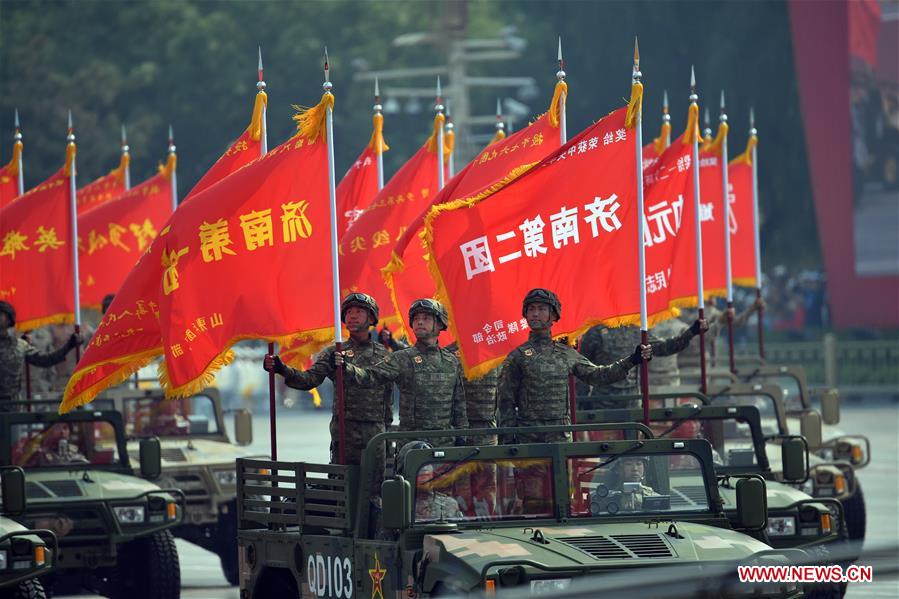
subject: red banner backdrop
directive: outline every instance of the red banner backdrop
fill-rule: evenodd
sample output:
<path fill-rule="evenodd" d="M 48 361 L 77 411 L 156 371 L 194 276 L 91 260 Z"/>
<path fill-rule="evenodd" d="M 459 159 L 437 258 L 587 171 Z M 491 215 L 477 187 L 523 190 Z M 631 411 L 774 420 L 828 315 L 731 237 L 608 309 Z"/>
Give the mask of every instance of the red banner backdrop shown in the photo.
<path fill-rule="evenodd" d="M 73 323 L 74 299 L 72 269 L 71 220 L 69 180 L 63 168 L 45 181 L 0 211 L 0 298 L 12 304 L 17 310 L 17 329 L 27 331 L 49 324 Z"/>
<path fill-rule="evenodd" d="M 756 143 L 754 136 L 749 142 L 745 151 L 730 162 L 728 169 L 728 179 L 731 190 L 731 208 L 732 212 L 731 231 L 732 267 L 733 284 L 742 286 L 755 287 L 759 284 L 756 279 L 756 260 L 755 231 L 756 224 L 753 204 L 752 159 L 752 150 Z"/>
<path fill-rule="evenodd" d="M 703 246 L 703 274 L 706 297 L 725 297 L 726 293 L 725 231 L 724 226 L 725 210 L 723 200 L 723 184 L 721 162 L 721 144 L 726 131 L 725 124 L 714 140 L 707 140 L 700 149 L 700 173 L 701 205 L 700 210 Z"/>
<path fill-rule="evenodd" d="M 125 192 L 124 172 L 129 160 L 127 155 L 123 155 L 120 166 L 92 182 L 77 190 L 77 213 L 79 217 L 89 211 L 112 200 Z"/>
<path fill-rule="evenodd" d="M 139 258 L 148 248 L 172 213 L 171 182 L 162 174 L 157 174 L 134 188 L 79 217 L 79 251 L 81 284 L 80 289 L 82 306 L 99 309 L 103 299 L 106 295 L 117 291 Z"/>
<path fill-rule="evenodd" d="M 338 235 L 344 235 L 352 224 L 359 218 L 378 193 L 377 156 L 370 147 L 366 147 L 358 158 L 348 170 L 337 187 L 336 193 L 338 221 Z"/>

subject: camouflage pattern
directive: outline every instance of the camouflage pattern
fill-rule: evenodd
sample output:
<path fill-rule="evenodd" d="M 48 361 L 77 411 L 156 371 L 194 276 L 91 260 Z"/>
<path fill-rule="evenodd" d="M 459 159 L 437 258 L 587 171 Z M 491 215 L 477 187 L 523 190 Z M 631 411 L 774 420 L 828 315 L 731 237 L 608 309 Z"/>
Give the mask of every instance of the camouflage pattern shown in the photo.
<path fill-rule="evenodd" d="M 0 335 L 0 401 L 14 401 L 20 398 L 23 384 L 24 365 L 27 361 L 28 365 L 44 368 L 48 368 L 63 361 L 69 351 L 68 344 L 50 352 L 40 352 L 35 346 L 16 336 L 13 331 L 8 331 Z M 33 378 L 35 373 L 31 372 Z"/>
<path fill-rule="evenodd" d="M 602 385 L 624 378 L 633 366 L 629 351 L 628 356 L 608 365 L 596 365 L 572 348 L 560 342 L 555 342 L 548 336 L 541 336 L 531 331 L 529 340 L 512 351 L 503 365 L 497 390 L 501 427 L 570 424 L 568 392 L 568 376 L 573 375 L 590 385 Z M 571 441 L 570 433 L 519 434 L 518 443 Z"/>
<path fill-rule="evenodd" d="M 414 346 L 384 356 L 382 360 L 370 366 L 354 363 L 346 363 L 346 378 L 363 387 L 376 387 L 395 382 L 400 389 L 400 430 L 447 430 L 468 428 L 468 423 L 461 365 L 453 352 L 435 345 L 431 346 L 418 342 Z M 427 440 L 434 446 L 452 445 L 455 440 L 451 437 Z"/>
<path fill-rule="evenodd" d="M 345 419 L 345 427 L 346 449 L 345 455 L 347 464 L 360 465 L 362 453 L 371 439 L 378 434 L 386 432 L 388 425 L 382 422 L 371 422 Z M 384 477 L 386 458 L 386 449 L 384 443 L 379 443 L 375 450 L 374 455 L 375 460 L 370 473 L 370 481 L 373 497 L 380 495 L 380 490 Z M 336 416 L 332 416 L 329 426 L 332 441 L 330 447 L 331 463 L 337 463 L 339 455 L 339 424 Z"/>
<path fill-rule="evenodd" d="M 419 493 L 416 499 L 415 506 L 415 520 L 418 521 L 461 519 L 463 515 L 456 500 L 449 496 L 439 492 L 431 493 Z"/>
<path fill-rule="evenodd" d="M 711 351 L 718 337 L 722 330 L 722 325 L 721 318 L 724 312 L 716 308 L 712 303 L 707 303 L 704 309 L 704 315 L 709 324 L 709 328 L 705 333 L 706 354 L 707 360 L 711 360 Z M 681 367 L 690 367 L 694 368 L 699 364 L 700 350 L 698 340 L 697 343 L 691 345 L 678 355 L 678 360 Z M 693 309 L 688 310 L 682 310 L 679 320 L 686 324 L 691 324 L 698 316 L 698 311 Z M 724 327 L 726 330 L 726 323 Z"/>

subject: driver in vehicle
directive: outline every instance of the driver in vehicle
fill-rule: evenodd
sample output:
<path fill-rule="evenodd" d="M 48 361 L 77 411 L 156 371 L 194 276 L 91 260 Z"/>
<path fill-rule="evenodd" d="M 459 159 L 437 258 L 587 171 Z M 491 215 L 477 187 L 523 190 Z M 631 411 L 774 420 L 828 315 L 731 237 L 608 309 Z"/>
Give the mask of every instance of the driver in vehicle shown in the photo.
<path fill-rule="evenodd" d="M 653 488 L 645 483 L 648 466 L 648 459 L 641 457 L 624 457 L 619 460 L 620 476 L 622 496 L 622 508 L 626 511 L 637 511 L 642 509 L 643 497 L 657 494 Z"/>
<path fill-rule="evenodd" d="M 425 464 L 419 470 L 416 483 L 415 521 L 450 521 L 463 519 L 463 515 L 458 503 L 453 497 L 438 490 L 444 486 L 439 479 L 440 475 L 431 464 Z M 452 485 L 447 483 L 446 487 L 452 491 Z"/>
<path fill-rule="evenodd" d="M 85 463 L 89 461 L 81 452 L 78 445 L 78 436 L 69 423 L 57 423 L 43 433 L 39 452 L 41 465 L 60 465 L 72 463 Z"/>

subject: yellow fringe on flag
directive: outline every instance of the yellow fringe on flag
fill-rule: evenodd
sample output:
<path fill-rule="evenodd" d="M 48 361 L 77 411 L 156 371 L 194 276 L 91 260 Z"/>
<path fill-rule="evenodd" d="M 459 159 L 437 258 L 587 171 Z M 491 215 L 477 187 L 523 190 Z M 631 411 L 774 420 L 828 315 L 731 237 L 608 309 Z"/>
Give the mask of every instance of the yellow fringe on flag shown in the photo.
<path fill-rule="evenodd" d="M 122 153 L 119 166 L 112 170 L 109 174 L 114 175 L 118 182 L 123 182 L 124 180 L 125 173 L 128 168 L 130 164 L 130 153 Z"/>
<path fill-rule="evenodd" d="M 632 89 L 631 98 L 628 104 L 625 120 L 625 124 L 626 128 L 634 128 L 636 124 L 636 120 L 638 115 L 642 109 L 643 85 L 641 82 L 634 82 L 632 85 Z"/>
<path fill-rule="evenodd" d="M 671 123 L 666 121 L 662 123 L 659 137 L 655 138 L 653 142 L 655 152 L 660 155 L 668 148 L 668 140 L 671 129 Z"/>
<path fill-rule="evenodd" d="M 436 153 L 438 150 L 437 145 L 439 137 L 439 131 L 444 127 L 445 121 L 445 115 L 439 113 L 435 115 L 433 131 L 431 135 L 426 142 L 428 151 Z M 444 137 L 444 154 L 445 158 L 448 157 L 448 152 L 446 152 L 446 148 L 445 135 Z"/>
<path fill-rule="evenodd" d="M 752 135 L 748 140 L 745 151 L 730 161 L 730 164 L 739 164 L 744 163 L 748 165 L 752 165 L 752 156 L 754 148 L 757 146 L 758 140 L 757 136 Z"/>
<path fill-rule="evenodd" d="M 199 392 L 213 384 L 217 372 L 223 367 L 231 363 L 235 357 L 234 353 L 229 348 L 214 358 L 204 370 L 202 374 L 183 385 L 172 388 L 165 361 L 161 361 L 157 368 L 158 377 L 167 399 L 187 398 Z"/>
<path fill-rule="evenodd" d="M 293 106 L 298 112 L 292 118 L 297 124 L 297 131 L 299 135 L 307 139 L 308 141 L 313 142 L 320 138 L 325 141 L 326 135 L 326 122 L 327 112 L 329 109 L 333 110 L 335 101 L 333 94 L 329 92 L 325 92 L 322 97 L 320 102 L 315 106 L 307 108 L 296 105 Z"/>
<path fill-rule="evenodd" d="M 555 86 L 548 113 L 548 120 L 550 125 L 554 127 L 559 127 L 561 120 L 561 112 L 563 108 L 563 101 L 567 102 L 568 86 L 566 81 L 560 80 Z"/>
<path fill-rule="evenodd" d="M 448 155 L 454 153 L 455 143 L 455 134 L 454 130 L 450 130 L 445 132 L 445 149 Z"/>
<path fill-rule="evenodd" d="M 163 175 L 166 179 L 171 180 L 172 174 L 176 170 L 177 164 L 177 156 L 174 152 L 168 155 L 165 165 L 160 164 L 158 167 L 158 172 Z"/>
<path fill-rule="evenodd" d="M 691 145 L 696 140 L 700 140 L 701 133 L 699 126 L 699 108 L 698 104 L 691 104 L 688 111 L 688 115 L 687 124 L 684 132 L 681 137 L 681 140 L 684 145 Z"/>
<path fill-rule="evenodd" d="M 252 141 L 260 141 L 262 134 L 262 121 L 263 109 L 267 107 L 267 94 L 263 91 L 260 90 L 256 95 L 250 126 L 248 127 Z"/>
<path fill-rule="evenodd" d="M 732 280 L 733 285 L 743 287 L 758 288 L 757 279 L 754 277 L 748 277 L 744 278 L 738 277 Z"/>
<path fill-rule="evenodd" d="M 722 151 L 722 145 L 729 129 L 727 122 L 721 122 L 719 126 L 716 137 L 713 140 L 705 139 L 701 149 L 703 153 L 716 155 L 720 155 Z"/>
<path fill-rule="evenodd" d="M 498 129 L 493 137 L 487 145 L 488 147 L 506 138 L 506 134 L 504 130 Z"/>
<path fill-rule="evenodd" d="M 384 118 L 382 114 L 376 113 L 373 117 L 373 133 L 369 144 L 369 148 L 374 151 L 376 155 L 380 154 L 390 149 L 386 142 L 383 132 L 383 128 Z"/>
<path fill-rule="evenodd" d="M 49 316 L 16 322 L 16 328 L 20 331 L 30 331 L 45 326 L 55 324 L 74 324 L 74 315 L 71 313 L 58 313 Z"/>
<path fill-rule="evenodd" d="M 77 152 L 76 144 L 73 142 L 66 145 L 66 158 L 65 163 L 64 172 L 66 176 L 72 176 L 72 167 L 74 163 Z"/>
<path fill-rule="evenodd" d="M 310 392 L 312 396 L 312 400 L 314 408 L 321 408 L 322 401 L 319 392 L 317 388 L 313 388 Z"/>
<path fill-rule="evenodd" d="M 23 148 L 23 144 L 21 140 L 14 142 L 11 162 L 7 165 L 6 169 L 10 176 L 18 176 L 19 170 L 20 160 Z"/>
<path fill-rule="evenodd" d="M 58 412 L 62 414 L 91 402 L 98 394 L 110 387 L 120 384 L 128 379 L 136 372 L 148 364 L 164 352 L 161 346 L 150 350 L 116 358 L 95 364 L 92 368 L 74 372 L 67 385 Z M 118 363 L 118 369 L 106 377 L 74 396 L 74 386 L 85 376 L 94 372 L 96 368 L 111 363 Z"/>

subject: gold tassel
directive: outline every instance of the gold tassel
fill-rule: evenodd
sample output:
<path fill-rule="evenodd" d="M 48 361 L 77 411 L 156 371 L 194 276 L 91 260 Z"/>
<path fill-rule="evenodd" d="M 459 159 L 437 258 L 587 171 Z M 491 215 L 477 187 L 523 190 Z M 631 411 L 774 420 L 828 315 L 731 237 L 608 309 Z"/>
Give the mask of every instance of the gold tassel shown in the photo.
<path fill-rule="evenodd" d="M 305 138 L 310 142 L 313 142 L 320 138 L 325 141 L 326 135 L 326 120 L 328 108 L 333 110 L 335 100 L 333 94 L 328 92 L 324 93 L 320 102 L 315 106 L 307 108 L 296 105 L 293 106 L 298 112 L 292 118 L 297 124 L 297 131 L 299 135 Z"/>
<path fill-rule="evenodd" d="M 22 153 L 23 145 L 22 141 L 19 140 L 14 143 L 11 161 L 7 166 L 6 169 L 9 175 L 13 177 L 17 177 L 19 173 L 20 158 Z"/>
<path fill-rule="evenodd" d="M 160 384 L 164 391 L 166 399 L 186 398 L 196 394 L 214 383 L 216 373 L 223 367 L 231 363 L 235 357 L 234 352 L 229 348 L 217 356 L 209 363 L 201 374 L 190 381 L 177 387 L 172 387 L 171 380 L 164 360 L 159 363 L 157 373 Z"/>
<path fill-rule="evenodd" d="M 702 152 L 709 154 L 720 155 L 722 150 L 722 146 L 727 134 L 729 128 L 727 122 L 721 122 L 719 126 L 716 137 L 712 140 L 705 138 L 702 148 Z"/>
<path fill-rule="evenodd" d="M 655 152 L 660 155 L 668 148 L 668 139 L 671 129 L 671 123 L 666 121 L 662 123 L 659 137 L 655 138 L 653 142 Z"/>
<path fill-rule="evenodd" d="M 748 139 L 745 151 L 730 161 L 730 164 L 737 164 L 744 163 L 748 165 L 752 165 L 752 153 L 758 142 L 758 137 L 753 135 Z"/>
<path fill-rule="evenodd" d="M 74 163 L 77 152 L 76 144 L 72 142 L 67 145 L 66 150 L 66 158 L 64 170 L 65 175 L 68 177 L 72 176 L 72 167 Z"/>
<path fill-rule="evenodd" d="M 130 164 L 130 153 L 122 153 L 119 166 L 111 171 L 109 175 L 114 175 L 117 180 L 121 183 L 124 181 L 125 172 L 128 168 Z"/>
<path fill-rule="evenodd" d="M 63 414 L 71 410 L 91 402 L 99 393 L 128 379 L 136 372 L 151 362 L 155 358 L 163 353 L 162 346 L 127 356 L 116 358 L 95 364 L 92 368 L 75 371 L 67 384 L 58 413 Z M 99 367 L 110 363 L 117 363 L 118 368 L 103 379 L 77 394 L 74 394 L 74 388 L 83 377 L 94 372 Z"/>
<path fill-rule="evenodd" d="M 172 173 L 176 171 L 175 170 L 177 165 L 177 157 L 175 153 L 169 154 L 165 165 L 160 164 L 158 168 L 158 172 L 163 175 L 166 179 L 171 180 Z"/>
<path fill-rule="evenodd" d="M 493 137 L 486 147 L 488 147 L 496 143 L 501 141 L 506 138 L 506 134 L 504 130 L 498 129 Z"/>
<path fill-rule="evenodd" d="M 263 109 L 267 107 L 267 94 L 261 90 L 256 94 L 251 121 L 251 122 L 248 128 L 252 141 L 260 141 L 262 134 L 262 121 Z"/>
<path fill-rule="evenodd" d="M 555 86 L 548 113 L 548 120 L 550 125 L 554 127 L 559 127 L 561 120 L 561 112 L 563 108 L 563 97 L 567 104 L 568 86 L 566 81 L 560 80 Z"/>
<path fill-rule="evenodd" d="M 684 133 L 681 137 L 682 143 L 685 145 L 691 145 L 695 140 L 700 139 L 699 118 L 699 108 L 698 104 L 691 104 L 689 108 L 686 128 Z"/>
<path fill-rule="evenodd" d="M 376 113 L 373 117 L 373 133 L 369 144 L 369 148 L 374 151 L 376 155 L 381 154 L 390 149 L 384 138 L 383 129 L 384 118 L 382 114 Z"/>
<path fill-rule="evenodd" d="M 439 137 L 439 131 L 443 128 L 445 121 L 445 116 L 441 113 L 435 114 L 433 132 L 426 142 L 428 151 L 436 153 L 438 149 L 437 146 L 437 141 Z M 444 155 L 447 157 L 445 141 L 445 135 L 444 138 Z"/>
<path fill-rule="evenodd" d="M 642 108 L 643 86 L 642 82 L 634 82 L 632 85 L 632 91 L 631 98 L 628 104 L 625 120 L 625 124 L 626 128 L 634 128 L 636 124 L 636 120 L 638 113 Z"/>
<path fill-rule="evenodd" d="M 447 155 L 452 154 L 454 150 L 455 144 L 455 134 L 454 129 L 446 132 L 444 137 L 445 141 L 445 151 Z"/>

